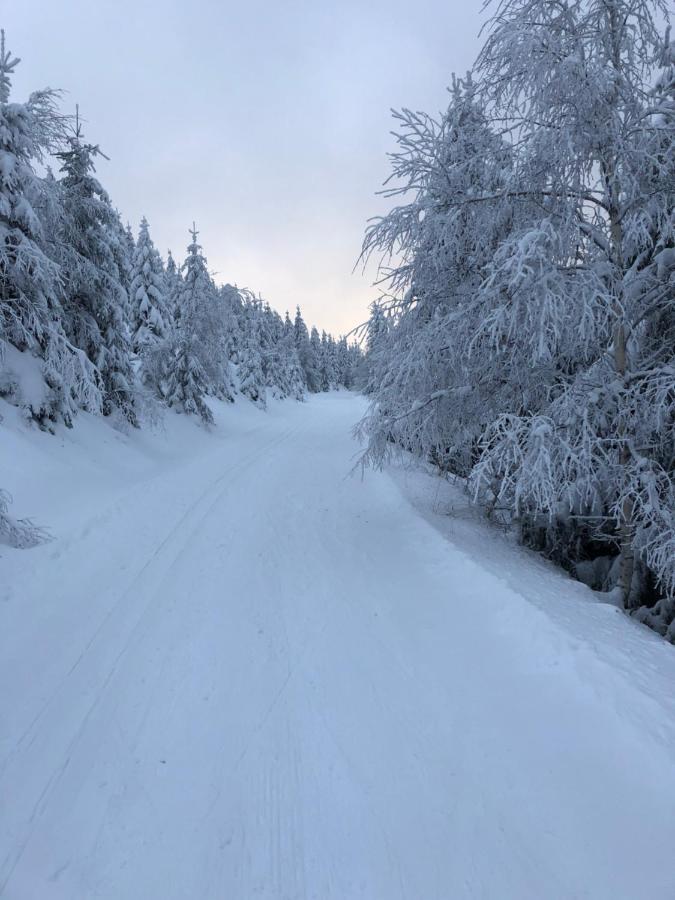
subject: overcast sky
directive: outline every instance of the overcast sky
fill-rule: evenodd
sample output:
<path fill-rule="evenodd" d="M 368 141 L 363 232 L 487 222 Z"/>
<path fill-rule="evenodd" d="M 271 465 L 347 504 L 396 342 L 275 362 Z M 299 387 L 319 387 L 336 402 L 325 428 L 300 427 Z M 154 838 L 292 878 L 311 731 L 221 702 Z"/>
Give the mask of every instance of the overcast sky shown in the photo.
<path fill-rule="evenodd" d="M 215 279 L 253 288 L 282 312 L 300 303 L 307 321 L 341 334 L 363 320 L 376 291 L 369 285 L 373 275 L 352 274 L 367 218 L 385 209 L 375 194 L 389 171 L 385 153 L 392 148 L 390 108 L 403 106 L 435 112 L 446 105 L 446 87 L 453 71 L 464 73 L 477 53 L 481 3 L 450 0 L 345 0 L 341 2 L 250 0 L 22 0 L 0 0 L 9 49 L 22 59 L 14 80 L 16 99 L 43 85 L 66 89 L 65 107 L 80 103 L 88 140 L 99 144 L 111 160 L 99 162 L 100 179 L 135 232 L 141 215 L 147 215 L 153 238 L 164 256 L 168 248 L 182 261 L 193 218 Z"/>

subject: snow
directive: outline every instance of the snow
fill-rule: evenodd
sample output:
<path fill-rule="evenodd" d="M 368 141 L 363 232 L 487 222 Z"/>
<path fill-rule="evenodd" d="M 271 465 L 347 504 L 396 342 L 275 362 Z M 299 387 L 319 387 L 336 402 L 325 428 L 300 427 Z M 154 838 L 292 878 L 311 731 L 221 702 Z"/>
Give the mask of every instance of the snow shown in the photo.
<path fill-rule="evenodd" d="M 167 415 L 163 431 L 120 434 L 96 417 L 80 416 L 76 429 L 47 436 L 31 429 L 2 401 L 1 481 L 15 495 L 14 513 L 51 527 L 53 542 L 26 552 L 3 549 L 0 556 L 0 681 L 3 685 L 0 726 L 0 896 L 15 900 L 91 898 L 142 900 L 354 898 L 392 900 L 669 898 L 675 895 L 671 840 L 675 823 L 675 657 L 672 647 L 473 517 L 459 492 L 439 478 L 400 468 L 350 476 L 357 449 L 349 432 L 365 408 L 363 399 L 344 392 L 314 396 L 305 404 L 271 402 L 266 413 L 249 404 L 212 404 L 217 425 L 209 432 L 183 416 Z"/>
<path fill-rule="evenodd" d="M 21 352 L 10 344 L 4 343 L 2 347 L 2 377 L 18 387 L 13 393 L 18 392 L 19 399 L 28 407 L 39 409 L 45 400 L 46 388 L 42 368 L 42 361 L 27 351 Z"/>

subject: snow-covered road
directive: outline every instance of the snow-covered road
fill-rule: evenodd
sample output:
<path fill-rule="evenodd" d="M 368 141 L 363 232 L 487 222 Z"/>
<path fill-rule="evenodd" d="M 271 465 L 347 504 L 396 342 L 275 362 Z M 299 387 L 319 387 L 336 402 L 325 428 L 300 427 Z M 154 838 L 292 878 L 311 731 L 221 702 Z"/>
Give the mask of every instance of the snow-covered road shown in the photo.
<path fill-rule="evenodd" d="M 80 496 L 73 485 L 55 484 L 50 507 L 57 541 L 33 551 L 0 556 L 2 716 L 0 727 L 0 896 L 9 900 L 253 900 L 352 900 L 464 900 L 672 899 L 675 895 L 675 712 L 651 685 L 675 681 L 675 651 L 609 608 L 594 606 L 598 630 L 585 643 L 444 536 L 411 505 L 387 473 L 348 477 L 356 448 L 349 433 L 362 408 L 361 399 L 340 393 L 233 418 L 238 428 L 204 439 L 191 457 L 151 466 L 131 465 L 126 487 L 103 483 L 94 495 L 84 461 Z M 617 655 L 593 651 L 617 637 Z M 551 572 L 548 590 L 567 581 Z"/>

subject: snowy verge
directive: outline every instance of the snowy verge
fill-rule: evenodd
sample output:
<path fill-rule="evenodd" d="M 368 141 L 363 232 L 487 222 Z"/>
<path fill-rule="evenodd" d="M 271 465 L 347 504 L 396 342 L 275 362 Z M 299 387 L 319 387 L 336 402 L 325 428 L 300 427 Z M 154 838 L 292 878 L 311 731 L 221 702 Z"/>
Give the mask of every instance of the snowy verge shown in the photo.
<path fill-rule="evenodd" d="M 50 532 L 51 541 L 28 549 L 0 546 L 0 682 L 14 685 L 12 694 L 3 705 L 0 727 L 0 765 L 14 738 L 23 732 L 42 705 L 51 685 L 60 683 L 80 651 L 113 615 L 121 622 L 133 621 L 139 575 L 160 555 L 170 562 L 214 497 L 242 469 L 264 464 L 266 447 L 274 446 L 304 405 L 289 401 L 271 401 L 264 412 L 243 398 L 234 404 L 208 399 L 216 422 L 207 429 L 194 418 L 168 412 L 156 428 L 117 430 L 108 419 L 82 413 L 71 430 L 59 424 L 52 436 L 26 421 L 20 409 L 0 399 L 0 468 L 3 486 L 14 499 L 9 511 L 18 517 L 27 517 Z"/>
<path fill-rule="evenodd" d="M 155 426 L 146 424 L 141 429 L 117 428 L 114 420 L 81 412 L 72 428 L 57 424 L 54 435 L 44 432 L 26 420 L 20 408 L 0 399 L 0 486 L 8 490 L 14 501 L 11 512 L 18 516 L 27 516 L 49 529 L 57 538 L 66 539 L 87 526 L 87 522 L 104 515 L 106 509 L 134 493 L 141 482 L 168 477 L 182 467 L 195 465 L 203 455 L 217 453 L 223 442 L 264 426 L 266 413 L 243 398 L 232 404 L 210 398 L 208 402 L 216 420 L 213 427 L 205 428 L 194 418 L 168 410 Z M 273 419 L 281 402 L 271 401 L 269 414 Z M 8 550 L 1 548 L 0 553 L 7 555 Z"/>
<path fill-rule="evenodd" d="M 470 502 L 461 484 L 440 476 L 410 457 L 403 457 L 400 461 L 389 465 L 387 471 L 407 501 L 427 522 L 480 570 L 484 579 L 488 572 L 505 588 L 500 594 L 504 604 L 501 625 L 506 640 L 522 644 L 523 658 L 531 657 L 533 646 L 545 651 L 551 668 L 565 666 L 577 677 L 587 691 L 595 694 L 621 717 L 630 719 L 641 733 L 650 735 L 670 753 L 675 743 L 675 653 L 672 645 L 601 598 L 606 595 L 595 592 L 534 552 L 518 545 L 511 535 L 486 521 Z M 481 609 L 475 609 L 476 628 L 481 629 Z"/>

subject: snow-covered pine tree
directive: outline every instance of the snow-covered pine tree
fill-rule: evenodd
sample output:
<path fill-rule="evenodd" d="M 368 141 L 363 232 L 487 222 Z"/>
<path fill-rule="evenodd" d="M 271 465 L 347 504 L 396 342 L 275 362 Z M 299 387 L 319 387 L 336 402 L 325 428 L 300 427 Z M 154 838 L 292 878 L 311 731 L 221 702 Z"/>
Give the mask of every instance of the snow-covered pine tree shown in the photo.
<path fill-rule="evenodd" d="M 329 391 L 335 387 L 337 382 L 335 365 L 334 350 L 334 342 L 331 336 L 329 336 L 324 329 L 321 336 L 320 363 L 320 382 L 322 391 Z"/>
<path fill-rule="evenodd" d="M 266 314 L 271 342 L 270 352 L 273 363 L 274 394 L 282 398 L 290 397 L 300 400 L 304 395 L 304 375 L 301 369 L 294 342 L 293 328 L 287 315 L 287 321 L 282 320 L 279 314 L 266 307 Z"/>
<path fill-rule="evenodd" d="M 188 414 L 197 414 L 205 424 L 212 424 L 213 416 L 204 399 L 209 392 L 210 387 L 204 363 L 204 348 L 200 339 L 203 335 L 203 326 L 208 305 L 212 302 L 214 290 L 201 247 L 197 242 L 198 233 L 193 223 L 187 257 L 182 268 L 182 279 L 176 299 L 175 320 L 172 337 L 173 365 L 167 379 L 166 398 L 168 405 Z"/>
<path fill-rule="evenodd" d="M 238 288 L 230 284 L 226 284 L 218 288 L 218 292 L 224 311 L 226 321 L 225 338 L 225 352 L 227 360 L 232 364 L 238 363 L 238 354 L 241 343 L 241 334 L 240 323 L 242 316 L 243 304 L 242 295 Z"/>
<path fill-rule="evenodd" d="M 364 393 L 373 395 L 383 383 L 385 370 L 390 361 L 388 353 L 388 344 L 386 339 L 389 331 L 389 322 L 382 302 L 374 301 L 370 307 L 370 314 L 366 328 L 366 351 L 367 381 Z"/>
<path fill-rule="evenodd" d="M 301 357 L 301 362 L 306 373 L 308 387 L 311 392 L 316 393 L 323 391 L 321 369 L 322 355 L 321 338 L 318 329 L 313 325 L 310 332 L 308 355 L 306 361 L 306 369 Z"/>
<path fill-rule="evenodd" d="M 41 211 L 50 227 L 60 214 L 60 200 L 51 173 L 42 181 L 35 175 L 33 164 L 42 160 L 44 152 L 53 150 L 63 134 L 64 124 L 56 109 L 56 92 L 46 90 L 32 93 L 27 103 L 10 103 L 11 76 L 19 61 L 6 50 L 3 31 L 0 35 L 0 271 L 0 367 L 3 363 L 5 342 L 42 360 L 45 388 L 41 397 L 21 398 L 21 384 L 6 377 L 7 384 L 15 384 L 18 394 L 11 399 L 23 405 L 29 415 L 43 426 L 60 416 L 69 424 L 73 413 L 78 406 L 96 410 L 100 401 L 96 373 L 91 365 L 65 337 L 61 323 L 62 315 L 58 297 L 62 274 L 46 251 L 53 235 L 45 230 L 39 217 Z"/>
<path fill-rule="evenodd" d="M 350 390 L 353 385 L 353 378 L 352 365 L 353 367 L 352 355 L 346 337 L 341 336 L 336 345 L 335 358 L 336 376 L 337 384 Z"/>
<path fill-rule="evenodd" d="M 32 95 L 27 104 L 10 103 L 11 77 L 18 62 L 5 47 L 5 36 L 2 30 L 0 38 L 0 271 L 0 341 L 8 341 L 21 350 L 38 347 L 51 328 L 58 272 L 40 248 L 41 225 L 27 195 L 34 178 L 33 162 L 41 159 L 45 146 L 43 140 L 45 129 L 53 128 L 57 118 L 54 92 L 48 90 Z"/>
<path fill-rule="evenodd" d="M 257 335 L 265 384 L 270 390 L 271 396 L 281 398 L 285 396 L 283 380 L 281 369 L 281 362 L 278 352 L 278 341 L 280 333 L 283 329 L 281 321 L 277 314 L 272 311 L 268 303 L 259 298 L 256 303 L 257 317 Z"/>
<path fill-rule="evenodd" d="M 240 392 L 250 400 L 263 408 L 266 406 L 266 381 L 264 373 L 261 352 L 260 322 L 261 314 L 258 302 L 253 298 L 248 298 L 244 305 L 241 327 L 242 332 L 241 347 L 238 355 L 239 359 L 238 367 L 239 387 Z"/>
<path fill-rule="evenodd" d="M 142 355 L 144 348 L 165 338 L 170 324 L 166 294 L 166 280 L 162 261 L 150 235 L 147 219 L 142 217 L 139 232 L 132 259 L 130 296 L 132 311 L 132 347 L 136 353 Z"/>
<path fill-rule="evenodd" d="M 304 378 L 309 391 L 316 394 L 320 389 L 320 377 L 316 347 L 311 344 L 308 330 L 301 313 L 299 305 L 296 310 L 294 324 L 294 340 L 300 363 L 304 373 Z"/>
<path fill-rule="evenodd" d="M 167 261 L 165 269 L 165 296 L 168 298 L 170 318 L 173 318 L 175 311 L 174 307 L 178 295 L 181 278 L 181 274 L 170 249 L 167 253 Z"/>
<path fill-rule="evenodd" d="M 210 302 L 203 307 L 199 322 L 200 341 L 203 349 L 204 367 L 211 386 L 210 392 L 219 399 L 233 402 L 235 391 L 231 358 L 231 349 L 236 338 L 237 322 L 233 315 L 232 296 L 221 289 L 216 288 L 212 280 Z"/>
<path fill-rule="evenodd" d="M 283 331 L 279 337 L 281 363 L 284 375 L 283 375 L 286 387 L 286 395 L 298 400 L 303 400 L 307 388 L 305 376 L 296 347 L 294 326 L 286 310 L 283 326 Z"/>
<path fill-rule="evenodd" d="M 59 241 L 58 260 L 63 271 L 62 300 L 66 332 L 72 343 L 81 349 L 94 364 L 101 376 L 103 391 L 102 412 L 108 416 L 117 408 L 132 425 L 138 425 L 130 344 L 126 316 L 128 298 L 124 285 L 127 275 L 124 270 L 124 231 L 106 192 L 94 175 L 96 156 L 102 155 L 98 146 L 84 142 L 78 117 L 73 132 L 68 136 L 66 147 L 56 154 L 61 161 L 63 210 Z"/>
<path fill-rule="evenodd" d="M 64 342 L 58 319 L 59 313 L 56 297 L 58 269 L 43 253 L 41 225 L 30 201 L 31 189 L 36 187 L 33 164 L 58 134 L 60 125 L 55 106 L 55 93 L 49 90 L 33 93 L 26 104 L 10 103 L 11 77 L 19 61 L 6 49 L 4 29 L 0 34 L 0 371 L 3 392 L 12 393 L 21 389 L 20 383 L 4 371 L 5 355 L 8 343 L 18 350 L 34 353 L 43 358 L 56 340 Z M 29 521 L 15 519 L 7 512 L 10 498 L 6 491 L 0 489 L 0 541 L 16 547 L 26 547 L 42 541 L 44 534 Z"/>
<path fill-rule="evenodd" d="M 132 261 L 136 247 L 136 240 L 135 240 L 131 224 L 132 223 L 128 222 L 127 223 L 124 230 L 125 232 L 125 238 L 128 258 L 129 257 Z"/>

